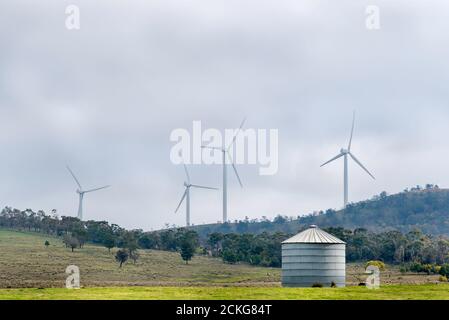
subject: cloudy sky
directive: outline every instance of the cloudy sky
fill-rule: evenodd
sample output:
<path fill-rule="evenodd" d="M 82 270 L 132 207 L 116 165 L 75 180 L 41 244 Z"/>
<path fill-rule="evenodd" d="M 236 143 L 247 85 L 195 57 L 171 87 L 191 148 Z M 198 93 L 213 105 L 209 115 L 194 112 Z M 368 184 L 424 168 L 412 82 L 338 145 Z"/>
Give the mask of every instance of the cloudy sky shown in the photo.
<path fill-rule="evenodd" d="M 109 189 L 85 196 L 85 219 L 107 220 L 129 228 L 158 229 L 166 223 L 184 225 L 184 208 L 176 215 L 174 210 L 183 192 L 184 170 L 170 162 L 170 133 L 177 128 L 191 129 L 193 120 L 201 120 L 204 128 L 236 128 L 243 117 L 247 116 L 246 128 L 279 130 L 279 172 L 272 176 L 260 176 L 256 165 L 238 165 L 244 186 L 242 190 L 234 175 L 229 175 L 229 219 L 272 217 L 279 214 L 295 216 L 317 210 L 342 207 L 343 161 L 338 161 L 324 168 L 319 167 L 348 143 L 352 110 L 358 110 L 353 152 L 378 178 L 373 182 L 355 163 L 350 163 L 350 201 L 364 200 L 384 190 L 392 194 L 417 184 L 436 183 L 443 187 L 449 186 L 449 89 L 449 3 L 445 1 L 337 1 L 194 0 L 98 1 L 41 1 L 5 0 L 0 2 L 0 147 L 0 205 L 49 211 L 54 208 L 62 215 L 75 215 L 77 208 L 76 186 L 65 168 L 68 163 L 86 188 L 112 184 Z M 192 222 L 197 224 L 221 220 L 221 191 L 192 190 Z M 220 166 L 189 166 L 193 182 L 220 187 L 221 182 Z M 65 9 L 72 3 L 80 8 L 80 30 L 67 30 Z M 368 30 L 365 25 L 367 5 L 377 5 L 380 10 L 380 30 Z"/>

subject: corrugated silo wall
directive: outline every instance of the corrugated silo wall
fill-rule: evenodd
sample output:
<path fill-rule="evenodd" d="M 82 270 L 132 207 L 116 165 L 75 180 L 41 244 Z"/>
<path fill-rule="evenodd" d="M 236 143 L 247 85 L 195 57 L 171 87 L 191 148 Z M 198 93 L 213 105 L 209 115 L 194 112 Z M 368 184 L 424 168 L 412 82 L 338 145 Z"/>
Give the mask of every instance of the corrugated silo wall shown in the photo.
<path fill-rule="evenodd" d="M 286 287 L 310 287 L 314 284 L 321 284 L 324 286 L 331 286 L 332 281 L 339 287 L 344 287 L 346 270 L 345 265 L 345 244 L 322 244 L 288 243 L 282 245 L 282 285 Z"/>

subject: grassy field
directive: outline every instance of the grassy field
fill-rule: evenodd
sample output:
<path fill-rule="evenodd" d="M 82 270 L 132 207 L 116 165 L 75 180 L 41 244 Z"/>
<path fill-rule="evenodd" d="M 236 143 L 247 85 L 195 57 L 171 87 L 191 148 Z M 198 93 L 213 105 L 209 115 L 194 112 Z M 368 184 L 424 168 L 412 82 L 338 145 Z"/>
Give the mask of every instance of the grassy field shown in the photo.
<path fill-rule="evenodd" d="M 233 265 L 225 264 L 219 259 L 200 256 L 194 257 L 192 261 L 186 266 L 178 253 L 152 250 L 140 250 L 140 258 L 136 264 L 129 262 L 119 269 L 114 257 L 114 249 L 109 253 L 105 247 L 89 245 L 72 253 L 70 249 L 66 248 L 60 239 L 50 237 L 39 234 L 0 230 L 0 288 L 31 288 L 64 287 L 66 276 L 65 271 L 66 267 L 73 264 L 80 267 L 81 285 L 86 287 L 123 286 L 153 286 L 234 285 L 272 286 L 279 285 L 280 273 L 279 269 L 253 267 L 246 265 Z M 51 245 L 47 248 L 43 245 L 47 239 Z"/>
<path fill-rule="evenodd" d="M 330 288 L 303 288 L 299 289 L 293 288 L 265 287 L 141 287 L 87 288 L 76 290 L 72 290 L 61 288 L 35 289 L 0 289 L 0 300 L 11 299 L 15 300 L 20 299 L 70 300 L 108 299 L 121 300 L 133 299 L 138 300 L 162 300 L 166 299 L 177 300 L 276 300 L 432 300 L 449 300 L 449 284 L 433 284 L 429 285 L 393 285 L 382 287 L 377 290 L 370 290 L 364 287 L 351 287 L 334 289 Z"/>
<path fill-rule="evenodd" d="M 120 269 L 114 258 L 114 249 L 110 252 L 104 247 L 89 245 L 72 253 L 70 249 L 66 248 L 60 239 L 33 233 L 0 230 L 0 299 L 302 299 L 449 299 L 449 283 L 438 283 L 438 275 L 401 274 L 397 267 L 388 266 L 381 274 L 382 289 L 370 290 L 356 285 L 365 279 L 363 264 L 347 264 L 347 285 L 352 287 L 335 289 L 327 288 L 317 288 L 297 289 L 280 287 L 280 269 L 253 267 L 245 264 L 233 265 L 225 264 L 219 259 L 201 256 L 197 256 L 186 266 L 178 253 L 149 250 L 140 250 L 141 257 L 136 264 L 129 262 Z M 65 290 L 66 267 L 73 264 L 80 268 L 81 290 Z M 51 243 L 47 249 L 44 244 L 47 239 Z"/>
<path fill-rule="evenodd" d="M 110 254 L 106 248 L 98 246 L 87 245 L 82 249 L 78 249 L 73 252 L 66 248 L 60 239 L 33 233 L 0 230 L 0 288 L 32 288 L 63 287 L 67 276 L 64 271 L 68 265 L 77 265 L 80 269 L 82 286 L 88 287 L 143 286 L 228 286 L 280 286 L 280 269 L 254 267 L 246 265 L 233 265 L 225 264 L 219 259 L 200 256 L 195 256 L 188 266 L 184 264 L 178 253 L 152 250 L 140 250 L 141 257 L 136 264 L 128 263 L 120 270 L 114 258 L 114 249 Z M 413 274 L 409 273 L 405 274 L 400 273 L 397 267 L 389 266 L 381 275 L 382 284 L 429 284 L 438 282 L 438 275 Z M 347 264 L 347 285 L 356 285 L 365 279 L 363 265 L 357 264 Z M 43 245 L 47 239 L 51 245 L 47 248 Z"/>

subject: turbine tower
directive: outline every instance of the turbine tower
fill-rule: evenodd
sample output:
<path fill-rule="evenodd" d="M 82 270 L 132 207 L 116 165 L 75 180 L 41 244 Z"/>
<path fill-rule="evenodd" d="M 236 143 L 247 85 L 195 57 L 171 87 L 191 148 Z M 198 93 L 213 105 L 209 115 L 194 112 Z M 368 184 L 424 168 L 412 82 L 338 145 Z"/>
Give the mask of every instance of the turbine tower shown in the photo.
<path fill-rule="evenodd" d="M 353 114 L 353 119 L 351 133 L 349 142 L 348 149 L 342 148 L 339 154 L 330 160 L 321 165 L 322 167 L 340 158 L 340 157 L 344 157 L 344 208 L 346 208 L 348 204 L 348 178 L 349 180 L 348 173 L 348 155 L 370 176 L 374 179 L 375 178 L 366 168 L 354 155 L 351 151 L 352 140 L 353 136 L 355 121 L 355 111 Z"/>
<path fill-rule="evenodd" d="M 230 148 L 232 147 L 246 120 L 246 118 L 244 118 L 239 128 L 235 134 L 231 142 L 227 147 L 223 145 L 220 147 L 203 146 L 201 147 L 214 150 L 218 150 L 222 152 L 222 156 L 223 178 L 223 223 L 226 223 L 228 221 L 227 208 L 227 160 L 228 158 L 233 168 L 235 174 L 241 187 L 243 187 L 241 180 L 238 174 L 237 170 L 229 153 Z"/>
<path fill-rule="evenodd" d="M 79 194 L 79 202 L 78 215 L 78 219 L 82 221 L 83 217 L 83 204 L 84 194 L 96 191 L 110 187 L 109 185 L 101 187 L 88 190 L 83 190 L 83 189 L 79 181 L 68 165 L 67 168 L 70 173 L 74 179 L 79 188 L 75 191 Z"/>
<path fill-rule="evenodd" d="M 217 190 L 219 190 L 216 188 L 203 186 L 191 184 L 190 180 L 190 176 L 188 172 L 187 168 L 184 163 L 184 168 L 186 175 L 187 180 L 188 181 L 184 182 L 185 191 L 175 211 L 176 214 L 185 198 L 186 200 L 186 227 L 190 226 L 190 187 L 197 188 Z"/>

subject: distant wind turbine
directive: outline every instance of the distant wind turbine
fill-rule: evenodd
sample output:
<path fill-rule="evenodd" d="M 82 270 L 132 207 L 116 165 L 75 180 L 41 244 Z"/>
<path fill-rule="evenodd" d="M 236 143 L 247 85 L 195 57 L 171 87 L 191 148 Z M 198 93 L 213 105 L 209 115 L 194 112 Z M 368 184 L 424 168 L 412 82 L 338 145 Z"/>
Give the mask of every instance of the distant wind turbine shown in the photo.
<path fill-rule="evenodd" d="M 324 163 L 321 167 L 322 167 L 340 158 L 340 157 L 344 157 L 344 208 L 346 208 L 348 204 L 348 155 L 370 176 L 374 179 L 375 178 L 366 168 L 354 155 L 351 151 L 351 148 L 353 136 L 355 121 L 355 111 L 353 114 L 353 119 L 351 133 L 348 148 L 346 149 L 342 148 L 339 154 L 330 160 Z"/>
<path fill-rule="evenodd" d="M 178 212 L 179 209 L 185 198 L 186 200 L 186 226 L 190 226 L 190 187 L 197 188 L 217 190 L 219 189 L 211 187 L 210 187 L 191 184 L 190 180 L 190 176 L 188 172 L 187 168 L 184 163 L 184 168 L 187 180 L 187 181 L 184 182 L 185 191 L 174 213 Z"/>
<path fill-rule="evenodd" d="M 223 178 L 223 223 L 226 223 L 228 221 L 227 208 L 227 159 L 229 159 L 239 183 L 243 189 L 243 186 L 240 178 L 238 174 L 237 170 L 229 153 L 230 148 L 232 147 L 246 120 L 246 118 L 244 118 L 239 128 L 235 134 L 231 142 L 227 147 L 223 145 L 220 147 L 203 146 L 201 147 L 214 150 L 218 150 L 222 152 L 222 156 Z"/>
<path fill-rule="evenodd" d="M 79 188 L 75 191 L 79 194 L 79 202 L 78 215 L 78 219 L 82 220 L 83 218 L 83 202 L 84 194 L 96 191 L 110 187 L 109 185 L 108 185 L 101 187 L 88 190 L 83 190 L 83 189 L 79 181 L 68 165 L 67 168 L 70 173 L 74 179 Z"/>

